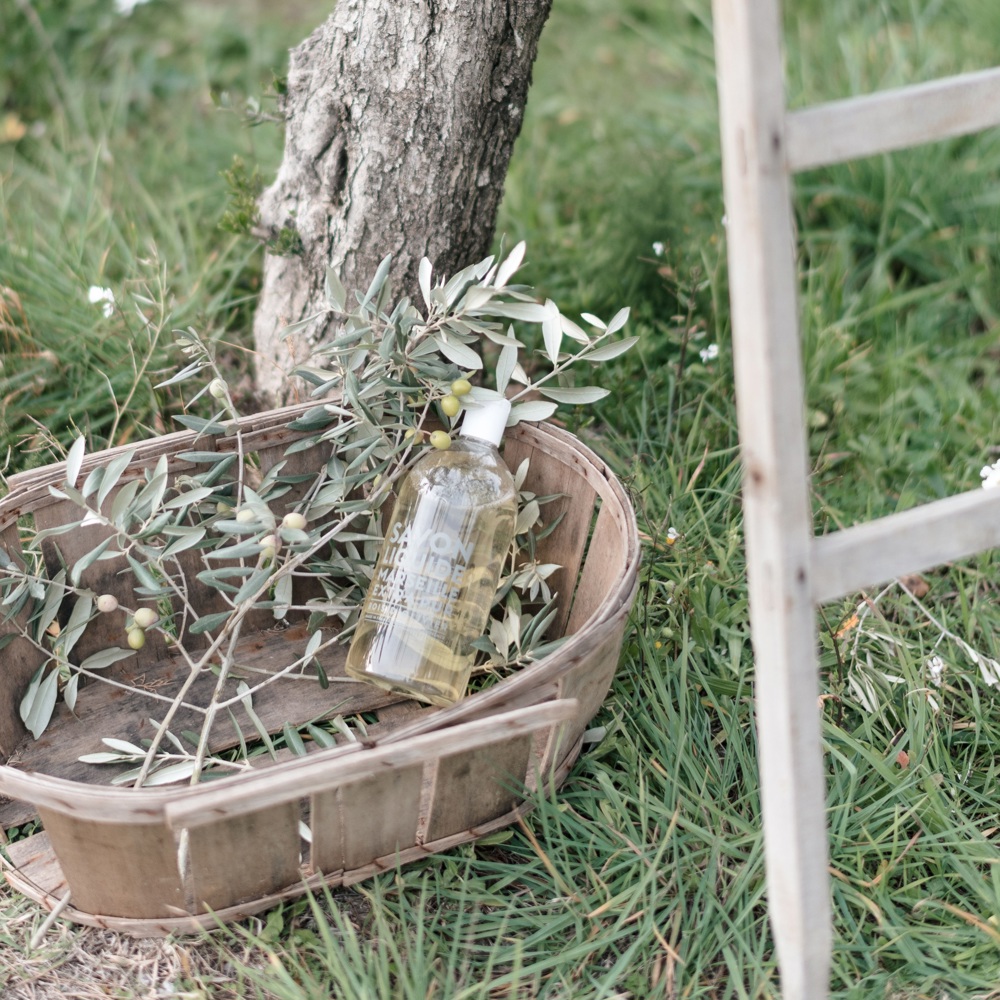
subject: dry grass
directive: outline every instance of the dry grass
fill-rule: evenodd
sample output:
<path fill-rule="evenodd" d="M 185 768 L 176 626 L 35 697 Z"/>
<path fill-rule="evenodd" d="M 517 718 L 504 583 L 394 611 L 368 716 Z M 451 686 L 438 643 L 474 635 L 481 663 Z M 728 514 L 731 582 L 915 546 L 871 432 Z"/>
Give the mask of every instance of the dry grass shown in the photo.
<path fill-rule="evenodd" d="M 32 941 L 47 916 L 44 909 L 5 885 L 0 885 L 0 1000 L 107 1000 L 108 996 L 140 1000 L 245 1000 L 248 994 L 236 979 L 234 960 L 243 968 L 260 968 L 268 961 L 265 951 L 249 946 L 236 953 L 211 938 L 182 940 L 142 939 L 94 928 L 83 928 L 61 920 L 47 930 L 39 943 L 32 947 Z"/>

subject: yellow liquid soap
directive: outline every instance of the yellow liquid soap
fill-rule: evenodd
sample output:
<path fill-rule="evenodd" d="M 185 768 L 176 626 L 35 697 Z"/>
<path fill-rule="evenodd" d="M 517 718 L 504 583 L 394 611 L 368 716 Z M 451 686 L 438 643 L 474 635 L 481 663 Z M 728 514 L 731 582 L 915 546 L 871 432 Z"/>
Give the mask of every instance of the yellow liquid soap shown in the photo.
<path fill-rule="evenodd" d="M 517 507 L 515 483 L 493 443 L 473 437 L 461 437 L 448 450 L 429 453 L 418 462 L 403 481 L 348 656 L 346 674 L 436 705 L 450 705 L 464 695 L 476 653 L 471 644 L 484 633 L 515 527 Z"/>

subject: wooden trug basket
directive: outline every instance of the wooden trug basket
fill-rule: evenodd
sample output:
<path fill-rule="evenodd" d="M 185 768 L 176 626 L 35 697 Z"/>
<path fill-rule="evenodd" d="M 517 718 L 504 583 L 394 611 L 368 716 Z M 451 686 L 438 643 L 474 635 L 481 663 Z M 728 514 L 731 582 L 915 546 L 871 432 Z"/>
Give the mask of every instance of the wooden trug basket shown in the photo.
<path fill-rule="evenodd" d="M 273 732 L 326 715 L 376 712 L 367 740 L 280 759 L 220 782 L 138 789 L 104 785 L 109 773 L 76 758 L 101 748 L 101 736 L 139 741 L 152 735 L 156 704 L 135 693 L 136 686 L 172 697 L 188 669 L 160 640 L 108 671 L 122 686 L 93 683 L 81 689 L 74 716 L 62 704 L 38 741 L 27 736 L 17 710 L 26 686 L 41 661 L 33 648 L 18 637 L 0 651 L 0 793 L 0 829 L 41 817 L 44 831 L 7 845 L 6 880 L 22 893 L 80 923 L 146 936 L 191 931 L 250 914 L 316 886 L 350 884 L 397 865 L 458 845 L 510 824 L 527 810 L 523 790 L 558 787 L 579 754 L 583 732 L 605 697 L 617 664 L 627 616 L 636 593 L 639 547 L 634 514 L 622 486 L 594 453 L 557 427 L 521 424 L 508 432 L 504 454 L 511 468 L 530 457 L 528 487 L 540 495 L 562 494 L 546 508 L 546 518 L 564 515 L 557 528 L 542 541 L 538 559 L 563 566 L 551 582 L 561 596 L 559 618 L 550 634 L 570 636 L 557 651 L 447 709 L 431 709 L 343 678 L 343 646 L 323 661 L 331 686 L 282 679 L 254 696 L 254 711 Z M 0 545 L 16 560 L 21 532 L 79 520 L 79 507 L 48 492 L 66 479 L 64 464 L 16 475 L 0 505 Z M 277 670 L 301 652 L 307 638 L 303 619 L 277 630 L 271 612 L 255 612 L 254 626 L 242 641 L 242 667 Z M 172 477 L 197 470 L 183 455 L 196 448 L 235 449 L 235 437 L 200 438 L 182 431 L 140 443 L 118 489 L 167 454 Z M 285 458 L 285 448 L 299 436 L 287 424 L 306 407 L 290 407 L 240 420 L 242 449 L 255 453 L 263 471 Z M 103 529 L 93 526 L 50 538 L 42 547 L 51 572 L 95 547 Z M 81 581 L 97 593 L 113 592 L 127 608 L 134 606 L 130 575 L 113 560 L 91 564 Z M 78 657 L 120 642 L 122 622 L 101 614 L 73 649 Z M 292 454 L 283 474 L 315 470 L 325 457 L 320 446 Z M 82 474 L 131 449 L 120 447 L 87 457 Z M 228 718 L 213 749 L 236 742 Z M 189 583 L 201 564 L 192 557 Z M 295 492 L 278 501 L 290 509 Z M 303 821 L 312 841 L 302 840 Z"/>

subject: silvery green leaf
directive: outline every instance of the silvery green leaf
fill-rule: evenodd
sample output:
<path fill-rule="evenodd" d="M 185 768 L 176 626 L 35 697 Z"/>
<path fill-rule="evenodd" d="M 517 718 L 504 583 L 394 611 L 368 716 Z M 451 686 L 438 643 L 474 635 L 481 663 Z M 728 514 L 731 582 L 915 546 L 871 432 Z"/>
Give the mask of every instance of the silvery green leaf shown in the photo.
<path fill-rule="evenodd" d="M 70 712 L 74 712 L 77 700 L 80 674 L 74 672 L 65 685 L 63 691 L 63 700 Z"/>
<path fill-rule="evenodd" d="M 109 462 L 100 484 L 97 503 L 98 510 L 102 509 L 104 503 L 109 494 L 115 487 L 134 456 L 134 451 L 128 451 Z"/>
<path fill-rule="evenodd" d="M 60 634 L 59 641 L 62 647 L 64 656 L 68 656 L 85 629 L 93 613 L 93 598 L 92 593 L 88 591 L 81 594 L 76 601 L 66 626 Z"/>
<path fill-rule="evenodd" d="M 104 737 L 100 742 L 121 754 L 125 754 L 135 756 L 144 756 L 145 752 L 143 748 L 132 743 L 121 739 L 110 737 Z"/>
<path fill-rule="evenodd" d="M 512 346 L 519 349 L 525 345 L 513 335 L 513 328 L 509 326 L 507 334 L 505 334 L 490 330 L 484 331 L 484 336 L 492 342 L 501 346 Z"/>
<path fill-rule="evenodd" d="M 514 372 L 518 365 L 518 349 L 512 345 L 505 345 L 502 349 L 498 358 L 496 372 L 496 382 L 498 392 L 503 393 L 506 389 Z"/>
<path fill-rule="evenodd" d="M 634 344 L 638 342 L 639 337 L 632 337 L 600 347 L 592 351 L 584 352 L 582 355 L 583 360 L 594 362 L 601 362 L 610 360 L 623 354 L 631 348 Z"/>
<path fill-rule="evenodd" d="M 142 768 L 134 768 L 120 774 L 116 775 L 110 780 L 110 784 L 114 786 L 130 784 L 133 784 L 141 772 Z M 122 760 L 119 756 L 118 761 Z"/>
<path fill-rule="evenodd" d="M 165 502 L 162 506 L 164 510 L 172 510 L 187 507 L 205 500 L 215 492 L 214 487 L 197 487 L 197 488 L 183 492 Z"/>
<path fill-rule="evenodd" d="M 276 620 L 281 620 L 285 618 L 288 612 L 292 599 L 292 576 L 286 573 L 278 578 L 275 585 L 274 592 L 274 600 L 273 615 Z"/>
<path fill-rule="evenodd" d="M 587 323 L 602 331 L 606 329 L 606 324 L 596 316 L 589 313 L 585 312 L 580 315 Z"/>
<path fill-rule="evenodd" d="M 337 746 L 336 740 L 331 734 L 313 724 L 307 724 L 306 728 L 308 733 L 312 738 L 318 747 L 325 749 Z"/>
<path fill-rule="evenodd" d="M 478 386 L 473 386 L 466 398 L 466 405 L 470 405 L 469 400 L 476 404 L 491 402 L 504 398 L 503 394 L 494 389 Z"/>
<path fill-rule="evenodd" d="M 530 385 L 530 381 L 524 369 L 520 363 L 516 363 L 511 374 L 511 380 L 512 380 L 526 386 Z"/>
<path fill-rule="evenodd" d="M 514 474 L 514 479 L 515 489 L 520 491 L 524 484 L 529 468 L 530 459 L 526 457 L 519 464 Z"/>
<path fill-rule="evenodd" d="M 67 455 L 66 462 L 66 471 L 65 482 L 71 487 L 75 487 L 80 471 L 85 453 L 86 443 L 85 438 L 82 436 L 75 440 Z"/>
<path fill-rule="evenodd" d="M 40 541 L 46 538 L 57 536 L 78 530 L 81 522 L 78 521 L 74 522 L 70 522 L 37 531 L 34 536 L 36 542 Z M 60 497 L 65 499 L 65 494 Z"/>
<path fill-rule="evenodd" d="M 112 647 L 90 655 L 80 663 L 80 670 L 97 670 L 105 668 L 116 662 L 135 655 L 135 650 L 118 647 Z"/>
<path fill-rule="evenodd" d="M 196 762 L 192 760 L 185 760 L 160 767 L 148 774 L 143 787 L 149 787 L 162 785 L 185 780 L 191 777 L 195 770 Z"/>
<path fill-rule="evenodd" d="M 191 527 L 184 534 L 179 535 L 164 548 L 162 558 L 172 557 L 183 551 L 187 550 L 196 546 L 204 539 L 207 533 L 207 529 L 203 527 Z"/>
<path fill-rule="evenodd" d="M 164 592 L 164 588 L 162 584 L 150 570 L 147 566 L 140 562 L 131 555 L 126 556 L 131 569 L 141 587 L 145 588 L 152 593 Z"/>
<path fill-rule="evenodd" d="M 318 629 L 311 634 L 304 655 L 306 659 L 311 658 L 319 648 L 322 643 L 322 631 Z"/>
<path fill-rule="evenodd" d="M 41 642 L 49 626 L 55 618 L 66 594 L 65 583 L 66 574 L 64 570 L 60 570 L 48 585 L 46 589 L 44 603 L 36 621 L 36 641 Z"/>
<path fill-rule="evenodd" d="M 431 289 L 432 267 L 431 263 L 427 257 L 423 257 L 420 262 L 418 272 L 418 281 L 421 293 L 428 310 L 432 308 L 431 295 Z"/>
<path fill-rule="evenodd" d="M 506 302 L 495 305 L 492 310 L 493 314 L 512 319 L 535 323 L 542 323 L 548 314 L 545 306 L 540 303 L 532 302 L 517 303 Z"/>
<path fill-rule="evenodd" d="M 325 283 L 325 294 L 328 301 L 335 306 L 338 311 L 343 312 L 345 308 L 347 297 L 346 291 L 335 268 L 327 266 L 326 270 Z"/>
<path fill-rule="evenodd" d="M 123 762 L 123 757 L 119 754 L 105 751 L 103 752 L 98 752 L 82 755 L 76 759 L 81 762 L 97 764 L 110 763 L 119 763 Z"/>
<path fill-rule="evenodd" d="M 546 386 L 540 386 L 539 391 L 548 398 L 560 403 L 575 404 L 580 405 L 592 403 L 604 398 L 610 394 L 610 390 L 594 386 L 565 388 L 550 388 Z"/>
<path fill-rule="evenodd" d="M 114 536 L 109 536 L 83 556 L 74 564 L 71 572 L 71 580 L 74 586 L 78 586 L 82 575 L 93 563 L 102 557 L 115 539 Z M 117 552 L 113 554 L 121 554 Z"/>
<path fill-rule="evenodd" d="M 86 498 L 92 495 L 99 487 L 103 479 L 106 470 L 99 466 L 91 470 L 84 482 L 81 491 L 82 495 Z"/>
<path fill-rule="evenodd" d="M 182 426 L 188 429 L 193 430 L 200 434 L 218 435 L 224 433 L 226 429 L 224 425 L 215 421 L 190 414 L 182 414 L 180 415 L 174 415 L 173 419 Z"/>
<path fill-rule="evenodd" d="M 472 349 L 456 340 L 446 341 L 440 337 L 434 337 L 433 340 L 440 353 L 449 360 L 463 368 L 477 370 L 483 368 L 483 362 L 480 356 Z"/>
<path fill-rule="evenodd" d="M 534 422 L 548 419 L 557 409 L 557 403 L 537 400 L 516 404 L 512 408 L 507 423 L 508 427 L 513 426 L 522 421 Z"/>
<path fill-rule="evenodd" d="M 461 305 L 461 309 L 471 311 L 479 310 L 488 304 L 496 293 L 494 289 L 476 285 L 468 289 Z"/>
<path fill-rule="evenodd" d="M 192 634 L 200 634 L 217 628 L 224 625 L 231 616 L 231 612 L 222 612 L 204 616 L 199 618 L 190 625 L 188 631 Z"/>
<path fill-rule="evenodd" d="M 245 681 L 240 681 L 237 687 L 237 692 L 241 697 L 243 707 L 269 752 L 271 756 L 276 756 L 270 735 L 253 708 L 250 690 Z"/>
<path fill-rule="evenodd" d="M 313 313 L 298 321 L 289 324 L 281 328 L 281 334 L 282 338 L 299 334 L 313 325 L 322 313 Z"/>
<path fill-rule="evenodd" d="M 554 365 L 558 362 L 562 338 L 562 329 L 558 307 L 552 300 L 547 300 L 545 305 L 546 315 L 542 322 L 543 338 L 547 356 Z"/>
<path fill-rule="evenodd" d="M 180 460 L 194 464 L 213 464 L 232 459 L 233 455 L 212 451 L 190 451 L 180 453 L 176 456 Z"/>
<path fill-rule="evenodd" d="M 195 361 L 185 367 L 169 379 L 156 385 L 155 388 L 159 389 L 182 382 L 201 370 L 205 366 L 205 362 L 201 361 Z"/>
<path fill-rule="evenodd" d="M 132 480 L 119 490 L 113 502 L 109 518 L 116 526 L 123 527 L 133 502 L 142 484 L 140 480 Z"/>
<path fill-rule="evenodd" d="M 491 270 L 495 258 L 493 255 L 489 255 L 476 264 L 473 268 L 474 275 L 477 281 L 481 281 L 486 274 Z"/>
<path fill-rule="evenodd" d="M 167 457 L 164 453 L 158 460 L 151 479 L 144 487 L 136 499 L 136 508 L 150 512 L 156 510 L 161 502 L 168 483 L 168 462 Z"/>
<path fill-rule="evenodd" d="M 590 338 L 576 323 L 565 316 L 560 314 L 560 321 L 563 333 L 575 341 L 585 344 L 590 343 Z"/>
<path fill-rule="evenodd" d="M 286 746 L 297 756 L 304 756 L 308 753 L 302 739 L 298 732 L 289 723 L 285 723 L 282 731 Z"/>
<path fill-rule="evenodd" d="M 380 263 L 365 295 L 360 305 L 363 307 L 369 303 L 380 291 L 388 275 L 392 260 L 392 255 L 390 254 L 385 256 Z"/>
<path fill-rule="evenodd" d="M 622 307 L 612 318 L 607 325 L 606 332 L 609 334 L 613 333 L 623 327 L 628 320 L 630 312 L 630 307 Z"/>
<path fill-rule="evenodd" d="M 495 288 L 501 288 L 505 286 L 514 273 L 518 270 L 522 263 L 526 248 L 526 241 L 521 241 L 513 248 L 507 257 L 499 267 L 494 282 Z"/>
<path fill-rule="evenodd" d="M 58 670 L 53 669 L 43 678 L 44 664 L 34 674 L 20 703 L 19 711 L 22 721 L 35 740 L 40 737 L 48 725 L 56 704 L 58 689 Z"/>
<path fill-rule="evenodd" d="M 241 587 L 233 598 L 234 603 L 238 604 L 255 597 L 263 590 L 273 574 L 271 570 L 266 568 L 261 568 L 254 571 Z"/>
<path fill-rule="evenodd" d="M 535 499 L 528 503 L 518 512 L 515 530 L 515 534 L 522 534 L 527 531 L 536 524 L 540 516 L 540 508 L 539 504 Z"/>

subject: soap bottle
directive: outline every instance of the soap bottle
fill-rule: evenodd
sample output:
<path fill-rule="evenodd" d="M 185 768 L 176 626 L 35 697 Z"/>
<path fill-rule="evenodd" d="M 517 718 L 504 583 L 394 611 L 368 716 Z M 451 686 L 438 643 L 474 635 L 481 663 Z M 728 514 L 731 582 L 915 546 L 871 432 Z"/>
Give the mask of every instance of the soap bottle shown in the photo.
<path fill-rule="evenodd" d="M 415 464 L 402 482 L 347 658 L 347 675 L 431 704 L 451 705 L 465 694 L 475 655 L 472 643 L 484 633 L 498 588 L 500 576 L 514 536 L 517 512 L 517 494 L 512 475 L 497 451 L 511 407 L 508 401 L 500 397 L 466 409 L 458 439 L 447 450 L 431 450 Z"/>

